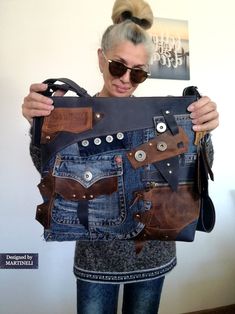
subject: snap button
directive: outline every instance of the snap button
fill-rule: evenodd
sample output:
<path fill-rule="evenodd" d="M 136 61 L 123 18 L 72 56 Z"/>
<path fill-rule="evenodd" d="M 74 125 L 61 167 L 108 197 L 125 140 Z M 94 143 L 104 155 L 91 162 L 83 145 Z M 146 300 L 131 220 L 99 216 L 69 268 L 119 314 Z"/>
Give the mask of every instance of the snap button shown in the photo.
<path fill-rule="evenodd" d="M 81 143 L 83 147 L 85 147 L 89 146 L 89 141 L 87 140 L 83 140 L 82 143 Z"/>
<path fill-rule="evenodd" d="M 162 151 L 162 152 L 166 150 L 167 148 L 167 144 L 165 142 L 161 141 L 162 142 L 157 143 L 157 150 Z"/>
<path fill-rule="evenodd" d="M 110 143 L 113 142 L 113 136 L 112 135 L 108 135 L 107 137 L 106 135 L 106 142 Z"/>
<path fill-rule="evenodd" d="M 162 133 L 166 131 L 166 127 L 167 128 L 165 123 L 163 122 L 161 122 L 157 124 L 156 129 L 159 133 Z"/>
<path fill-rule="evenodd" d="M 124 134 L 122 132 L 118 132 L 116 136 L 118 140 L 122 140 L 124 138 Z"/>
<path fill-rule="evenodd" d="M 83 176 L 86 182 L 87 180 L 87 182 L 91 181 L 91 180 L 93 176 L 91 172 L 90 171 L 86 171 Z"/>
<path fill-rule="evenodd" d="M 99 138 L 95 138 L 94 141 L 95 146 L 96 145 L 100 145 L 101 143 L 101 139 Z"/>
<path fill-rule="evenodd" d="M 137 151 L 136 151 L 135 155 L 135 159 L 140 162 L 144 161 L 146 158 L 146 154 L 143 150 L 139 150 Z"/>

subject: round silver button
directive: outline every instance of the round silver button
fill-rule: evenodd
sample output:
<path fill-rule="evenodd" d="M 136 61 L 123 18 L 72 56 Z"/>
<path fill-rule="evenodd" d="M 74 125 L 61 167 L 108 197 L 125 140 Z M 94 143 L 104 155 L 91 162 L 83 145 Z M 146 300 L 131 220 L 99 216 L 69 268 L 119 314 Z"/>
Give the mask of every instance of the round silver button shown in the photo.
<path fill-rule="evenodd" d="M 159 133 L 162 133 L 166 131 L 166 127 L 167 128 L 165 123 L 163 122 L 161 122 L 157 124 L 156 128 Z"/>
<path fill-rule="evenodd" d="M 89 141 L 87 140 L 83 140 L 82 143 L 81 143 L 83 147 L 85 147 L 89 146 Z"/>
<path fill-rule="evenodd" d="M 136 151 L 135 155 L 135 159 L 140 162 L 144 161 L 146 158 L 146 153 L 144 152 L 145 151 L 140 150 Z"/>
<path fill-rule="evenodd" d="M 106 135 L 106 142 L 110 143 L 113 142 L 113 136 L 112 135 L 108 135 L 107 137 Z"/>
<path fill-rule="evenodd" d="M 94 141 L 95 146 L 96 145 L 100 145 L 101 143 L 101 139 L 99 138 L 95 138 Z"/>
<path fill-rule="evenodd" d="M 83 176 L 85 181 L 89 182 L 90 181 L 91 181 L 93 176 L 91 172 L 90 171 L 86 171 Z"/>
<path fill-rule="evenodd" d="M 162 152 L 166 150 L 167 148 L 167 144 L 165 142 L 161 141 L 162 142 L 157 143 L 157 150 L 162 151 Z"/>
<path fill-rule="evenodd" d="M 124 134 L 122 132 L 118 132 L 117 135 L 116 135 L 118 140 L 122 140 L 124 138 Z"/>

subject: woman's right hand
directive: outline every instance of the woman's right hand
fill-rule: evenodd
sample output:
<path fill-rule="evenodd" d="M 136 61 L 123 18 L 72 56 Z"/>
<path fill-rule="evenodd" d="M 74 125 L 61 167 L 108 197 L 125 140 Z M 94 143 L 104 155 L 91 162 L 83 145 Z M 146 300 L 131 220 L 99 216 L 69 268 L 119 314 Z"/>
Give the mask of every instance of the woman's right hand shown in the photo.
<path fill-rule="evenodd" d="M 47 88 L 47 84 L 41 83 L 35 83 L 30 86 L 30 91 L 28 95 L 24 98 L 24 101 L 22 105 L 22 113 L 24 117 L 28 120 L 31 125 L 33 121 L 33 117 L 44 116 L 48 116 L 54 108 L 52 99 L 48 97 L 46 97 L 40 94 L 40 92 L 44 92 Z"/>

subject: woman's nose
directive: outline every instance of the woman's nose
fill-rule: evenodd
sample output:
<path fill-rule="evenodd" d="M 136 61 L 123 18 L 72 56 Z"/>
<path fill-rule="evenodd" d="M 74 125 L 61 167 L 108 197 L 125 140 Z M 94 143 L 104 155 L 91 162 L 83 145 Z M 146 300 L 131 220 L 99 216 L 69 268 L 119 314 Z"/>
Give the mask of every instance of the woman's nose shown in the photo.
<path fill-rule="evenodd" d="M 120 77 L 120 80 L 125 83 L 129 83 L 131 81 L 130 78 L 130 71 L 132 70 L 128 69 L 127 70 L 123 75 L 123 76 Z"/>

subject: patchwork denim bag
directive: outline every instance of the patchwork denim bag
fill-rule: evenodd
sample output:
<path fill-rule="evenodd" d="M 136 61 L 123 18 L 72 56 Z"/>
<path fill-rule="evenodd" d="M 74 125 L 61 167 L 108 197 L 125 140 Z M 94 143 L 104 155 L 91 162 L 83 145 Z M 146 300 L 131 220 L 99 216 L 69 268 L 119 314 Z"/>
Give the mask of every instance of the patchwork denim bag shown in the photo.
<path fill-rule="evenodd" d="M 213 204 L 208 194 L 208 175 L 213 179 L 207 156 L 206 147 L 207 135 L 193 132 L 192 125 L 187 108 L 193 102 L 197 100 L 200 95 L 195 87 L 186 88 L 182 97 L 136 97 L 112 98 L 90 97 L 85 90 L 69 79 L 50 79 L 44 82 L 48 84 L 48 90 L 43 94 L 52 98 L 55 108 L 48 117 L 34 119 L 33 134 L 34 145 L 39 146 L 41 153 L 41 181 L 38 186 L 44 202 L 37 206 L 36 219 L 44 226 L 44 236 L 46 241 L 101 240 L 107 241 L 132 239 L 141 242 L 151 239 L 170 241 L 193 241 L 196 230 L 209 232 L 213 229 L 215 221 L 215 212 Z M 56 97 L 51 95 L 58 89 L 75 91 L 78 96 Z"/>

